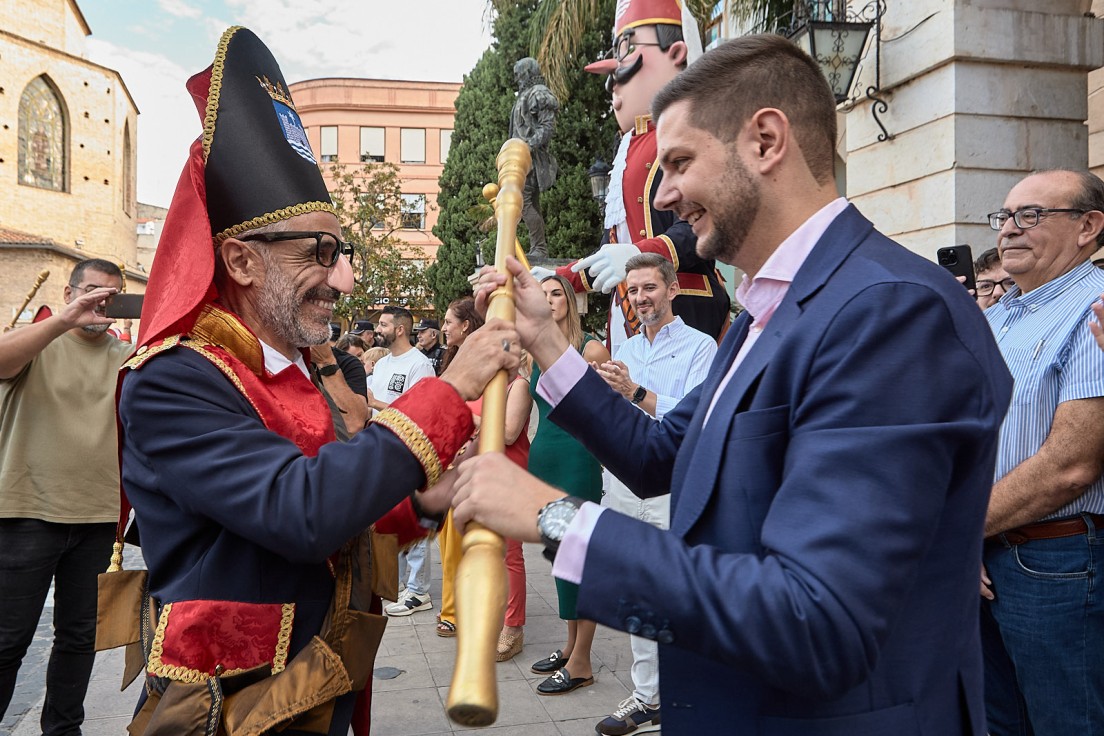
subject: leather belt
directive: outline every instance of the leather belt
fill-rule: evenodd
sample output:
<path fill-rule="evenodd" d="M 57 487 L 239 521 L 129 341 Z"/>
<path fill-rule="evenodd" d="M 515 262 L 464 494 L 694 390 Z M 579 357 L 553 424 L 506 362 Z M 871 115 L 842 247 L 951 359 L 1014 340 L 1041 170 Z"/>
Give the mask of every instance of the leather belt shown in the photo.
<path fill-rule="evenodd" d="M 1061 538 L 1080 535 L 1088 533 L 1090 527 L 1085 518 L 1091 521 L 1098 533 L 1104 532 L 1104 515 L 1086 513 L 1074 517 L 1034 523 L 1018 527 L 996 535 L 997 538 L 1002 538 L 1009 544 L 1022 544 L 1029 541 Z"/>

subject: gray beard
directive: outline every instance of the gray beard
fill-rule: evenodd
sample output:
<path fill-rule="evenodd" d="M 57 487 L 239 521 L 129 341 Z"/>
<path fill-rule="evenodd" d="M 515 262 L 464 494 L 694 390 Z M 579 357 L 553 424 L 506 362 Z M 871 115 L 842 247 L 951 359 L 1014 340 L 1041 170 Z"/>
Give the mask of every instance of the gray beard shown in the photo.
<path fill-rule="evenodd" d="M 303 319 L 301 311 L 302 303 L 296 296 L 295 284 L 283 271 L 272 256 L 263 248 L 261 252 L 265 265 L 265 280 L 258 293 L 258 308 L 263 317 L 269 321 L 268 327 L 286 343 L 299 348 L 327 343 L 330 336 L 329 323 L 316 324 Z M 320 289 L 313 289 L 304 296 L 303 300 L 330 295 L 316 293 L 328 287 L 320 287 Z"/>
<path fill-rule="evenodd" d="M 109 324 L 96 324 L 94 325 L 87 325 L 80 328 L 86 333 L 92 335 L 101 335 L 107 332 L 110 326 Z"/>

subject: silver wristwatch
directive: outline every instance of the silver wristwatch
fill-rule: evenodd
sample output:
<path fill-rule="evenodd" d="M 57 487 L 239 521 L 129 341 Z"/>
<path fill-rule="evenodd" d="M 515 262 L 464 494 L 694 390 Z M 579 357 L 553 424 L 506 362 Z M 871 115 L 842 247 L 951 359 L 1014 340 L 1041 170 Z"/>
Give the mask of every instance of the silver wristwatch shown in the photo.
<path fill-rule="evenodd" d="M 537 525 L 541 540 L 545 547 L 544 556 L 551 561 L 555 556 L 560 543 L 584 500 L 573 496 L 566 496 L 546 504 L 540 511 L 537 520 Z"/>

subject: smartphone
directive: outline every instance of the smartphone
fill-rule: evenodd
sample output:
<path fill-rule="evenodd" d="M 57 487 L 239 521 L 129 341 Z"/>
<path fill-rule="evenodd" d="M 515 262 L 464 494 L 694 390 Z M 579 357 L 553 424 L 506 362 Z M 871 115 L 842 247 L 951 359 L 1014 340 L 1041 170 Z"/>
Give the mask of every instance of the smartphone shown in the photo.
<path fill-rule="evenodd" d="M 972 290 L 976 288 L 972 254 L 970 245 L 957 245 L 950 247 L 945 247 L 937 249 L 937 262 L 955 276 L 965 276 L 965 288 Z"/>
<path fill-rule="evenodd" d="M 144 298 L 142 294 L 132 294 L 120 293 L 112 296 L 106 306 L 105 313 L 107 317 L 118 319 L 140 319 L 142 308 Z"/>

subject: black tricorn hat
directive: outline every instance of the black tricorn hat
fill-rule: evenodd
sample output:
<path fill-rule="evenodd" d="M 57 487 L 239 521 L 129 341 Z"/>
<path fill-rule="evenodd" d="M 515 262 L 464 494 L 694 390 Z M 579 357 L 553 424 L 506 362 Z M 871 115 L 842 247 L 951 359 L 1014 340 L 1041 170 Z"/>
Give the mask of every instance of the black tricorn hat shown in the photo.
<path fill-rule="evenodd" d="M 292 216 L 320 210 L 333 212 L 332 202 L 278 64 L 265 44 L 248 29 L 233 26 L 224 33 L 216 53 L 208 95 L 203 137 L 208 213 L 216 241 Z"/>
<path fill-rule="evenodd" d="M 145 295 L 139 341 L 142 347 L 169 335 L 187 332 L 204 305 L 218 296 L 213 284 L 215 244 L 254 228 L 314 211 L 334 212 L 334 207 L 277 63 L 264 43 L 249 30 L 235 25 L 222 34 L 212 66 L 190 78 L 186 84 L 204 124 L 201 136 L 192 144 L 167 216 Z"/>

